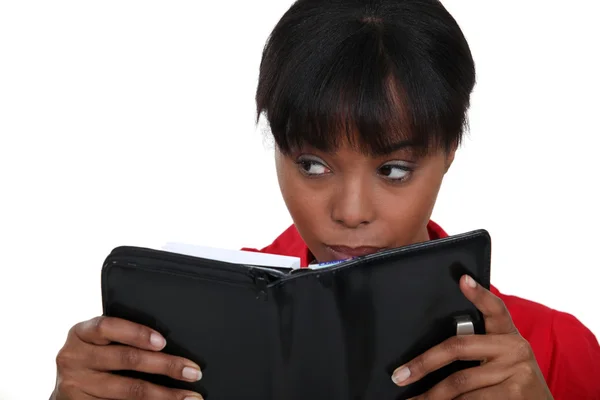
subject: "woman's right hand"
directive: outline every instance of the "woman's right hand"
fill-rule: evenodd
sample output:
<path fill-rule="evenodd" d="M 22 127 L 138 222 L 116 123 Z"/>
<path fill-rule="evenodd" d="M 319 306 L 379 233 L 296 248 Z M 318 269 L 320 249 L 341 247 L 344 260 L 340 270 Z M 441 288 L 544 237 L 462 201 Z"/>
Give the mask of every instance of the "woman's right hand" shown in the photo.
<path fill-rule="evenodd" d="M 166 345 L 165 339 L 157 332 L 147 327 L 126 320 L 108 317 L 99 317 L 76 325 L 70 330 L 66 343 L 57 355 L 57 382 L 51 400 L 95 400 L 102 399 L 135 400 L 139 399 L 156 400 L 197 400 L 202 398 L 199 394 L 182 390 L 171 389 L 140 380 L 112 374 L 111 371 L 121 371 L 125 370 L 164 375 L 183 381 L 194 382 L 201 378 L 201 373 L 198 365 L 186 359 L 165 354 L 160 352 Z"/>

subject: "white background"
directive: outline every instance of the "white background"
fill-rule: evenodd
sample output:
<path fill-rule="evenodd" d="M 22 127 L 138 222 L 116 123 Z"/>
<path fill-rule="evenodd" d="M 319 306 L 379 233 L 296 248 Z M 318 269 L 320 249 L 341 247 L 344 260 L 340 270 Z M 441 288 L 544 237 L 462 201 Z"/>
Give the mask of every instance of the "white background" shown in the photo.
<path fill-rule="evenodd" d="M 104 258 L 114 246 L 129 244 L 155 246 L 169 240 L 232 248 L 266 245 L 291 223 L 276 184 L 271 147 L 254 124 L 254 93 L 262 47 L 272 27 L 290 4 L 290 0 L 218 1 L 0 1 L 0 399 L 47 399 L 54 385 L 54 359 L 73 323 L 101 314 L 100 269 Z M 597 288 L 599 262 L 597 229 L 600 225 L 598 179 L 600 64 L 598 58 L 597 2 L 450 0 L 444 2 L 464 29 L 478 66 L 478 81 L 470 114 L 471 132 L 442 189 L 434 218 L 452 234 L 483 227 L 489 230 L 494 240 L 493 283 L 505 292 L 529 298 L 576 315 L 598 335 L 600 331 Z"/>

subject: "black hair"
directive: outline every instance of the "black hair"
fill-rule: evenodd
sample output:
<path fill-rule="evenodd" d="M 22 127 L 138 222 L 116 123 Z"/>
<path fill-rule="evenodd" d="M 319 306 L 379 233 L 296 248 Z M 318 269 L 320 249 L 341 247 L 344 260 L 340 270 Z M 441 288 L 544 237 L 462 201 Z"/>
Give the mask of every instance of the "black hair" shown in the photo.
<path fill-rule="evenodd" d="M 434 148 L 448 149 L 459 145 L 467 123 L 466 115 L 475 81 L 475 65 L 467 42 L 459 26 L 439 0 L 297 0 L 277 24 L 266 43 L 263 53 L 256 96 L 257 121 L 265 115 L 277 146 L 285 155 L 308 145 L 323 151 L 334 151 L 344 141 L 368 154 L 385 154 L 397 143 L 404 140 L 425 151 Z"/>

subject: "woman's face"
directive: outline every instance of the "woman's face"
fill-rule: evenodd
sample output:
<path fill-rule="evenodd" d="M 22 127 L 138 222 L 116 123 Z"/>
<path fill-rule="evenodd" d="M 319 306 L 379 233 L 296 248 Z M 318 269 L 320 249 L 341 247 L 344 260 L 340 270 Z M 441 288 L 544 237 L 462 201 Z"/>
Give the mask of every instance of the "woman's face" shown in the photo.
<path fill-rule="evenodd" d="M 372 253 L 385 248 L 398 247 L 428 240 L 427 226 L 444 176 L 454 157 L 454 152 L 439 151 L 420 158 L 415 157 L 408 147 L 398 149 L 383 156 L 369 156 L 356 151 L 346 144 L 333 153 L 325 153 L 309 148 L 287 156 L 276 150 L 276 164 L 279 183 L 285 203 L 300 234 L 317 260 L 321 262 L 344 259 Z"/>

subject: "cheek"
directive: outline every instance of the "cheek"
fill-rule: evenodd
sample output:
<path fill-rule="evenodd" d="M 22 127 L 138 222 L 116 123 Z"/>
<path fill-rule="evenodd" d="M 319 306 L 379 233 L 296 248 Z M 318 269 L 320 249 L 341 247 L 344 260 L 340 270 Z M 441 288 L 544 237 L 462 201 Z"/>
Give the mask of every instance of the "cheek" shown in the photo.
<path fill-rule="evenodd" d="M 280 160 L 277 164 L 277 175 L 282 196 L 290 214 L 295 224 L 300 227 L 309 227 L 316 226 L 326 215 L 328 194 L 323 191 L 316 191 L 298 171 L 296 165 L 289 161 Z"/>
<path fill-rule="evenodd" d="M 427 233 L 426 228 L 432 213 L 442 181 L 443 175 L 436 168 L 429 171 L 424 171 L 409 184 L 401 190 L 391 190 L 382 192 L 378 215 L 379 219 L 385 226 L 385 236 L 393 238 L 396 246 L 406 245 L 426 239 L 421 237 Z"/>

